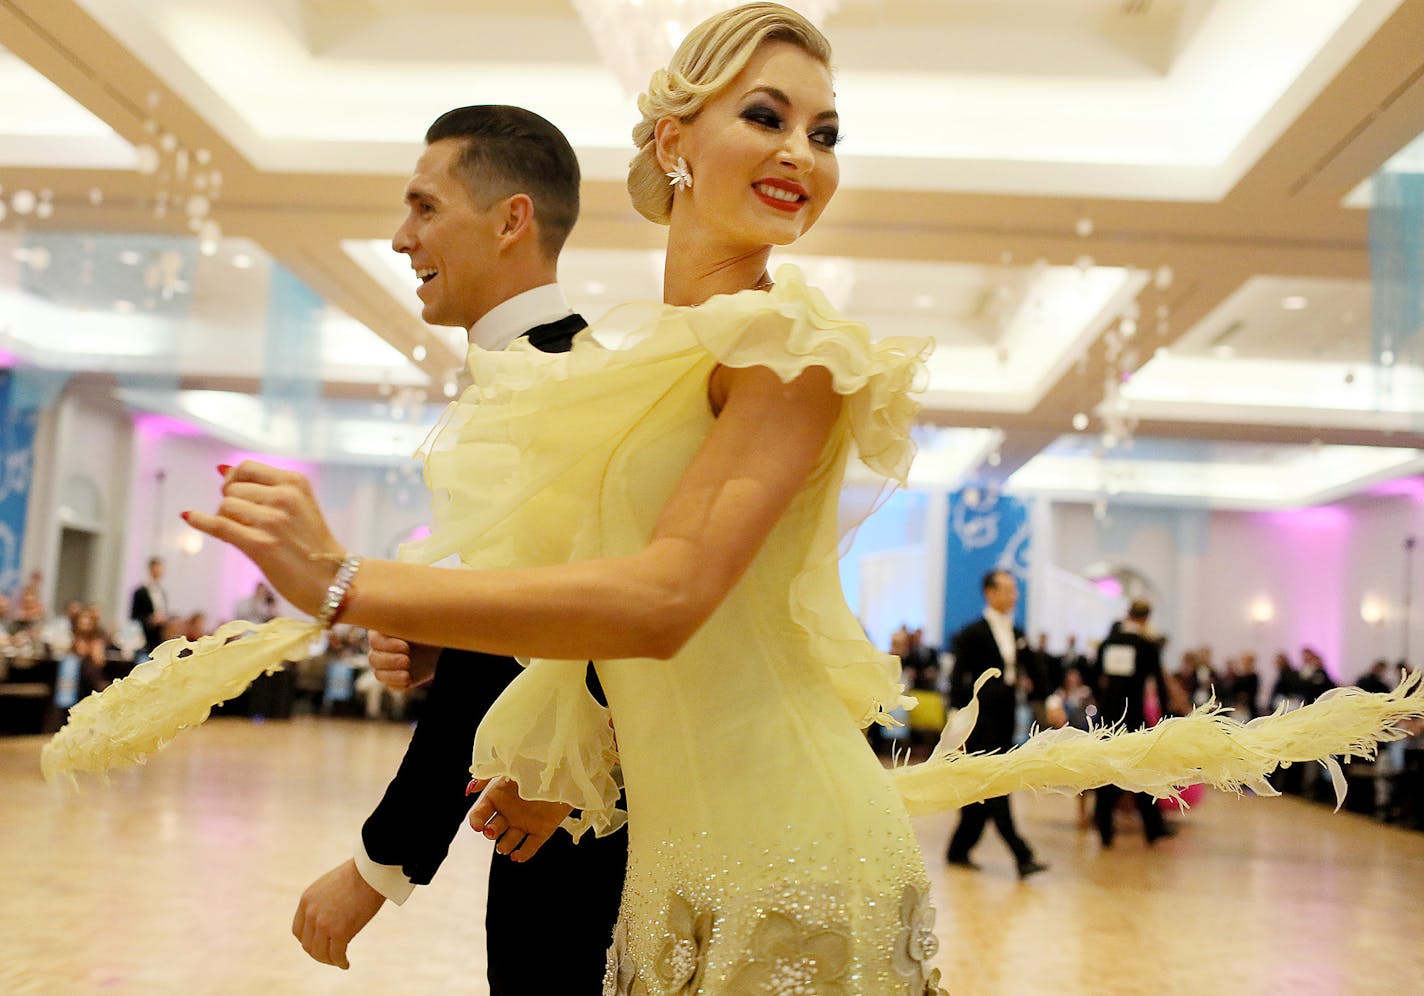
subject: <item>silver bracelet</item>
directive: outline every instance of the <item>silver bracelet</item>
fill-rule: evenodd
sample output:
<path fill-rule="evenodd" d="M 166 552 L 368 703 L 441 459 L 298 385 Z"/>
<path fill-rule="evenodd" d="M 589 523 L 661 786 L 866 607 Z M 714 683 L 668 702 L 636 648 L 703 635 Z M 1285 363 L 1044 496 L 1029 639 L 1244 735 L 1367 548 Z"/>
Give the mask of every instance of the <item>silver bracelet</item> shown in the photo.
<path fill-rule="evenodd" d="M 317 623 L 324 629 L 330 628 L 343 607 L 348 597 L 354 580 L 363 559 L 357 554 L 347 554 L 341 562 L 334 578 L 327 591 L 316 618 Z"/>

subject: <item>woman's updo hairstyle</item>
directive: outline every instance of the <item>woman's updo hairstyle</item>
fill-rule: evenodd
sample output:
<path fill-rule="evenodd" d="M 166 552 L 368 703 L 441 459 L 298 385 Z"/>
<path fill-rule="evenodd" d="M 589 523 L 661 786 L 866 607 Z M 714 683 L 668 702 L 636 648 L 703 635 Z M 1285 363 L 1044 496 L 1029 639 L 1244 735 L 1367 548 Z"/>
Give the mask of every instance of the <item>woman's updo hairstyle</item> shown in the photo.
<path fill-rule="evenodd" d="M 670 115 L 684 122 L 694 119 L 705 104 L 743 70 L 761 44 L 772 40 L 792 43 L 829 68 L 832 49 L 823 34 L 804 16 L 779 3 L 749 3 L 708 18 L 691 31 L 678 48 L 667 68 L 654 71 L 647 91 L 639 95 L 637 104 L 642 117 L 631 133 L 638 151 L 630 163 L 627 185 L 633 205 L 645 218 L 660 224 L 668 224 L 674 194 L 656 155 L 655 128 L 659 120 Z"/>

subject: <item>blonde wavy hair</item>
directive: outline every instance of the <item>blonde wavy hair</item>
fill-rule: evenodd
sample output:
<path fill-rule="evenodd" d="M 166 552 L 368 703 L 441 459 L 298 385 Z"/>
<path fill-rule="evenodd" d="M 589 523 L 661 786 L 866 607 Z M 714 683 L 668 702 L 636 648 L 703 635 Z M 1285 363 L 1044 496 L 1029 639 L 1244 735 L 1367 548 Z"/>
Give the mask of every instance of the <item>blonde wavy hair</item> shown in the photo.
<path fill-rule="evenodd" d="M 669 222 L 674 193 L 657 158 L 655 131 L 658 120 L 670 116 L 685 122 L 694 119 L 705 105 L 738 75 L 765 41 L 789 41 L 829 68 L 832 48 L 822 33 L 806 17 L 779 3 L 760 2 L 746 4 L 708 18 L 691 31 L 681 43 L 667 68 L 655 71 L 647 90 L 639 96 L 637 104 L 642 117 L 631 133 L 637 152 L 630 163 L 627 184 L 633 206 L 647 219 L 663 225 Z"/>

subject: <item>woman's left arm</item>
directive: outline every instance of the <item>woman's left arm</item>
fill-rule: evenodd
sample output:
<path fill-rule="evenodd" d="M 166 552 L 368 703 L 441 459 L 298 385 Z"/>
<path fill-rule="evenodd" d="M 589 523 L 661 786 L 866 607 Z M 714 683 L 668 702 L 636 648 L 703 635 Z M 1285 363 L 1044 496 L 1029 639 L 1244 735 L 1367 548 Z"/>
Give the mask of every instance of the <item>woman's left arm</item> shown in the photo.
<path fill-rule="evenodd" d="M 717 607 L 748 566 L 809 475 L 825 445 L 842 407 L 827 371 L 815 366 L 787 384 L 766 368 L 718 368 L 711 391 L 720 415 L 660 514 L 647 547 L 636 554 L 546 567 L 461 572 L 388 561 L 365 561 L 341 617 L 345 622 L 428 644 L 559 659 L 603 659 L 672 656 Z M 191 525 L 242 550 L 261 568 L 275 588 L 297 606 L 311 612 L 321 603 L 343 549 L 328 530 L 303 476 L 254 463 L 246 463 L 228 472 L 218 515 L 185 513 Z"/>

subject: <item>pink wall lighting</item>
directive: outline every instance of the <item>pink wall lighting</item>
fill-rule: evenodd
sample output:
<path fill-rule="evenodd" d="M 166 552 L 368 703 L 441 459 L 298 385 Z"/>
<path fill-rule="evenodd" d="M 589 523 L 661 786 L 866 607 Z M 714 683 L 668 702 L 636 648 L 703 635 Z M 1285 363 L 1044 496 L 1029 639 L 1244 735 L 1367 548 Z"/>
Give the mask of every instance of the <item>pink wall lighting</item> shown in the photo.
<path fill-rule="evenodd" d="M 154 413 L 142 412 L 134 415 L 133 424 L 136 432 L 147 441 L 169 436 L 203 437 L 209 435 L 203 429 L 185 420 L 170 416 Z"/>

